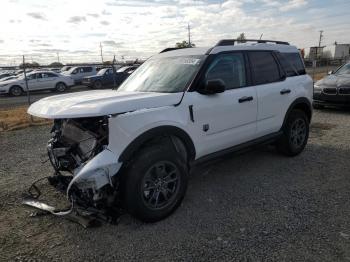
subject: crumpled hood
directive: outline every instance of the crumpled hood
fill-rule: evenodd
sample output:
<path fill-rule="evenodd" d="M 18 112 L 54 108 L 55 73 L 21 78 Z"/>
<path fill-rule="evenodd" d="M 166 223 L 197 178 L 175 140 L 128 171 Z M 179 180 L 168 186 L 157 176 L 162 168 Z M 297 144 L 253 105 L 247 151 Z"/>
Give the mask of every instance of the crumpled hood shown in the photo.
<path fill-rule="evenodd" d="M 100 116 L 128 112 L 143 109 L 174 105 L 180 102 L 183 93 L 165 93 L 143 92 L 118 92 L 115 90 L 96 90 L 94 91 L 78 92 L 48 97 L 40 100 L 34 103 L 29 107 L 28 112 L 30 114 L 39 117 L 51 119 L 89 117 Z"/>
<path fill-rule="evenodd" d="M 344 86 L 350 86 L 350 75 L 329 75 L 316 82 L 315 84 L 321 86 L 337 87 Z"/>

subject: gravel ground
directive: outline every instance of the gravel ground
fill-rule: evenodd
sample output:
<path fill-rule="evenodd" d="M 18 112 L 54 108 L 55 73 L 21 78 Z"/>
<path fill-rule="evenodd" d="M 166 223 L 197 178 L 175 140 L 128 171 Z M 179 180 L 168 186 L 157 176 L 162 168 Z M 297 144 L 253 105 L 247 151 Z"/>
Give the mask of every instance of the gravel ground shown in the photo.
<path fill-rule="evenodd" d="M 315 111 L 309 144 L 302 154 L 294 158 L 287 158 L 276 153 L 273 148 L 265 147 L 237 156 L 232 156 L 198 168 L 192 174 L 187 194 L 180 208 L 169 218 L 154 224 L 144 224 L 127 215 L 123 215 L 118 225 L 105 224 L 98 228 L 84 229 L 79 225 L 66 220 L 50 216 L 29 217 L 32 211 L 20 205 L 21 196 L 33 180 L 50 174 L 52 170 L 48 163 L 40 163 L 46 159 L 45 144 L 49 137 L 49 126 L 38 127 L 0 134 L 0 146 L 2 154 L 0 160 L 0 261 L 126 261 L 130 260 L 157 261 L 290 261 L 350 261 L 350 163 L 349 159 L 350 145 L 350 112 L 334 110 Z"/>

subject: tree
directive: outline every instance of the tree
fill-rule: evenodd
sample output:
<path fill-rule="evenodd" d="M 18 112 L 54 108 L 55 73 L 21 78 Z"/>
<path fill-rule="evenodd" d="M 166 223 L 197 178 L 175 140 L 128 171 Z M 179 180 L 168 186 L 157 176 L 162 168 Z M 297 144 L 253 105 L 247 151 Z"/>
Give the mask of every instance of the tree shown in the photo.
<path fill-rule="evenodd" d="M 25 67 L 28 68 L 36 68 L 40 67 L 40 64 L 36 62 L 31 62 L 33 63 L 25 63 Z M 19 66 L 20 69 L 23 69 L 23 64 L 22 62 Z"/>
<path fill-rule="evenodd" d="M 182 48 L 195 47 L 195 44 L 193 43 L 192 42 L 189 46 L 189 43 L 187 41 L 184 41 L 176 43 L 175 47 L 178 48 Z"/>
<path fill-rule="evenodd" d="M 245 42 L 246 38 L 244 33 L 241 33 L 237 38 L 237 42 L 240 43 L 245 43 L 246 41 Z"/>
<path fill-rule="evenodd" d="M 49 67 L 54 67 L 59 68 L 63 67 L 63 64 L 59 62 L 54 62 L 50 64 L 49 63 Z"/>

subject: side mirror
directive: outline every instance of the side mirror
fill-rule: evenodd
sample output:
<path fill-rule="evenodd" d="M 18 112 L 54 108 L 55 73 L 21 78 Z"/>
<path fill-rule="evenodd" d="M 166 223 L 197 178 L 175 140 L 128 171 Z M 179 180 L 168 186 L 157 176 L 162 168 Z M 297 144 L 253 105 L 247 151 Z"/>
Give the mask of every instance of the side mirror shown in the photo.
<path fill-rule="evenodd" d="M 334 71 L 332 70 L 330 71 L 328 71 L 328 75 L 330 75 L 334 74 Z"/>
<path fill-rule="evenodd" d="M 210 95 L 211 94 L 221 93 L 225 91 L 226 87 L 225 88 L 225 83 L 220 79 L 214 79 L 206 82 L 205 86 L 201 93 Z"/>

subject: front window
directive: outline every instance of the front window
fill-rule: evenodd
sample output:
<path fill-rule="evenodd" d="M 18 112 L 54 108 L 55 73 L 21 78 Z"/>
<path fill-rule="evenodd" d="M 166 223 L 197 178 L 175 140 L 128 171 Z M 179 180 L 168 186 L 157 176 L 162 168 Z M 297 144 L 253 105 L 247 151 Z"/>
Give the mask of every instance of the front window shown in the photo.
<path fill-rule="evenodd" d="M 159 92 L 170 93 L 181 92 L 186 89 L 198 71 L 204 60 L 204 56 L 187 56 L 185 57 L 169 57 L 149 59 L 134 72 L 121 86 L 117 91 L 128 91 L 151 92 Z"/>

